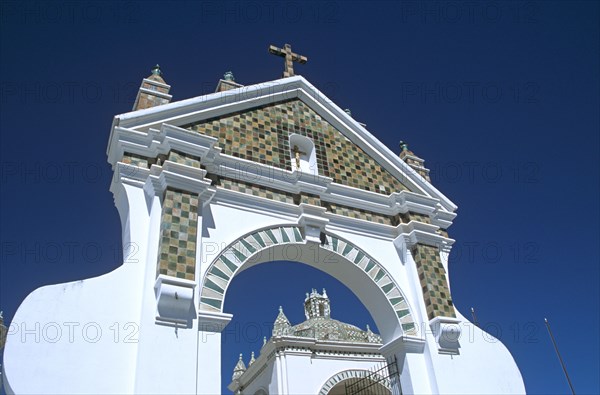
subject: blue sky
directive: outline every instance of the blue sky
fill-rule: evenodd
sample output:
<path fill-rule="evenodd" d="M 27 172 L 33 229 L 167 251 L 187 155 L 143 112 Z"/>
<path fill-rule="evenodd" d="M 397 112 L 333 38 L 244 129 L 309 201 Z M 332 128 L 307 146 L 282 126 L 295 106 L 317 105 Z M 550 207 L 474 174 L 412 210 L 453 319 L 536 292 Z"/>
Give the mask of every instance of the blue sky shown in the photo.
<path fill-rule="evenodd" d="M 565 393 L 569 390 L 542 321 L 548 316 L 577 393 L 600 393 L 599 378 L 599 144 L 599 7 L 597 2 L 294 2 L 110 3 L 70 2 L 42 3 L 9 1 L 0 3 L 1 190 L 0 195 L 0 307 L 9 323 L 20 302 L 38 286 L 85 278 L 105 273 L 121 265 L 119 219 L 108 189 L 111 173 L 105 154 L 112 117 L 131 109 L 138 86 L 154 64 L 161 64 L 175 101 L 212 92 L 223 73 L 232 70 L 238 83 L 251 84 L 279 78 L 284 61 L 267 53 L 268 44 L 291 43 L 293 50 L 307 56 L 308 62 L 295 70 L 356 118 L 393 151 L 401 139 L 431 168 L 433 184 L 459 206 L 458 216 L 448 233 L 457 241 L 450 259 L 450 278 L 454 303 L 466 316 L 473 305 L 482 324 L 499 337 L 513 353 L 530 393 Z M 226 298 L 226 310 L 236 316 L 230 327 L 246 328 L 243 335 L 230 330 L 223 351 L 223 377 L 228 377 L 240 351 L 248 356 L 262 344 L 263 323 L 273 322 L 280 304 L 292 322 L 302 321 L 302 296 L 312 288 L 328 288 L 334 317 L 363 327 L 372 320 L 356 298 L 334 279 L 297 263 L 269 263 L 240 274 Z"/>

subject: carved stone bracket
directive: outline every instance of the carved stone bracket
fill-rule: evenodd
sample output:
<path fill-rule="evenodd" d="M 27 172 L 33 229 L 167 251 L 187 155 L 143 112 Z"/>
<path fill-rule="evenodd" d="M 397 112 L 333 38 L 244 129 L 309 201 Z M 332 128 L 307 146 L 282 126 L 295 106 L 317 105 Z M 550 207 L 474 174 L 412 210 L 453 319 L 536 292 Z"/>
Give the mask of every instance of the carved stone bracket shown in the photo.
<path fill-rule="evenodd" d="M 304 229 L 305 238 L 307 242 L 321 243 L 321 233 L 324 232 L 325 228 L 329 221 L 324 215 L 326 211 L 326 208 L 311 205 L 303 203 L 299 205 L 301 212 L 298 221 L 298 225 Z"/>
<path fill-rule="evenodd" d="M 208 204 L 216 192 L 216 188 L 211 186 L 211 180 L 206 178 L 206 170 L 194 168 L 166 160 L 162 166 L 152 165 L 149 175 L 144 186 L 144 190 L 148 198 L 150 198 L 155 195 L 162 197 L 167 187 L 197 193 L 200 201 L 204 205 Z"/>
<path fill-rule="evenodd" d="M 444 252 L 449 252 L 455 240 L 443 236 L 435 232 L 440 228 L 438 226 L 415 221 L 411 221 L 407 224 L 399 224 L 396 229 L 398 235 L 395 241 L 394 241 L 397 246 L 401 244 L 398 239 L 402 239 L 404 244 L 409 248 L 418 243 L 437 247 Z"/>
<path fill-rule="evenodd" d="M 159 275 L 154 286 L 157 303 L 157 309 L 156 322 L 163 325 L 179 327 L 191 327 L 191 321 L 196 315 L 194 304 L 194 291 L 196 283 L 192 281 L 164 275 Z"/>
<path fill-rule="evenodd" d="M 437 343 L 438 343 L 440 353 L 453 354 L 457 354 L 460 348 L 459 339 L 460 339 L 462 330 L 460 326 L 460 320 L 456 318 L 444 317 L 434 317 L 429 323 Z"/>

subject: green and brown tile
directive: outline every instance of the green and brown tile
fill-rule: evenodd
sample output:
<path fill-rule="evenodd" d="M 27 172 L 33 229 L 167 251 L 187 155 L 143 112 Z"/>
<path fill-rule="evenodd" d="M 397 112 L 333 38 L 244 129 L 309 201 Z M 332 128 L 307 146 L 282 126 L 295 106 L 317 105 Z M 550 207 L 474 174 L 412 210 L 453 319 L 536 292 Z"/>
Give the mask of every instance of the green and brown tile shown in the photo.
<path fill-rule="evenodd" d="M 267 105 L 238 113 L 182 126 L 199 133 L 217 138 L 218 144 L 225 154 L 245 159 L 291 171 L 291 153 L 289 139 L 290 134 L 299 134 L 312 140 L 314 144 L 319 174 L 333 178 L 334 182 L 357 188 L 388 195 L 393 192 L 408 189 L 363 150 L 352 142 L 299 99 Z"/>
<path fill-rule="evenodd" d="M 179 191 L 168 189 L 165 193 L 163 204 L 161 223 L 161 238 L 159 244 L 159 253 L 157 269 L 157 273 L 190 280 L 195 280 L 196 257 L 196 245 L 198 226 L 198 196 L 189 192 Z"/>
<path fill-rule="evenodd" d="M 456 317 L 454 308 L 449 289 L 445 270 L 441 261 L 438 248 L 420 244 L 416 244 L 411 251 L 417 267 L 417 272 L 419 277 L 429 320 L 439 316 L 448 317 Z"/>

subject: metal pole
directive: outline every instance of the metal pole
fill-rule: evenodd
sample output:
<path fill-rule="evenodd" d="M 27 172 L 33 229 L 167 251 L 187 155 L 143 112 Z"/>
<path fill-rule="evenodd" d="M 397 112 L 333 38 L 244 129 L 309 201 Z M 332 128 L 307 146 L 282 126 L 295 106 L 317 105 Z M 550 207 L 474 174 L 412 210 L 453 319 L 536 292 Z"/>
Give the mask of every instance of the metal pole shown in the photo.
<path fill-rule="evenodd" d="M 556 353 L 560 362 L 568 383 L 573 395 L 575 395 L 575 392 L 571 381 L 562 358 L 560 354 L 554 337 L 552 332 L 548 321 L 547 318 L 544 318 L 545 323 Z"/>
<path fill-rule="evenodd" d="M 474 307 L 471 307 L 471 310 L 473 322 L 475 325 L 479 327 L 479 326 L 475 312 L 475 311 Z"/>

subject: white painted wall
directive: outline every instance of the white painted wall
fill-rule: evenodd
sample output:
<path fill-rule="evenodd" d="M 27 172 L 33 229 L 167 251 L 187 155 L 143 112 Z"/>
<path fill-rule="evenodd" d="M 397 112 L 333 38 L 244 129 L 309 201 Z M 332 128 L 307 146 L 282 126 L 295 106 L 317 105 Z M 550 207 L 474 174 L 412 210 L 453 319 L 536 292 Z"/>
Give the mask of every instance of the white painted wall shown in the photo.
<path fill-rule="evenodd" d="M 134 252 L 123 266 L 108 274 L 97 278 L 40 288 L 29 295 L 15 314 L 5 350 L 5 378 L 8 390 L 21 393 L 220 393 L 220 333 L 198 333 L 197 319 L 192 328 L 175 328 L 155 324 L 156 298 L 154 291 L 160 216 L 160 200 L 155 197 L 148 206 L 142 188 L 126 185 L 127 206 L 121 199 L 120 209 L 125 211 L 130 230 L 128 238 L 134 247 Z M 476 328 L 472 328 L 474 336 L 467 337 L 469 331 L 463 330 L 459 355 L 440 355 L 432 333 L 421 334 L 427 343 L 422 354 L 397 354 L 411 375 L 404 374 L 405 392 L 460 393 L 524 393 L 523 382 L 512 356 L 500 342 L 496 342 Z M 198 280 L 221 250 L 238 238 L 259 228 L 296 223 L 296 218 L 212 203 L 203 210 L 201 221 L 206 225 L 198 254 L 200 268 Z M 428 324 L 412 257 L 403 262 L 391 239 L 375 238 L 363 231 L 332 228 L 331 232 L 357 245 L 384 265 L 405 294 L 415 318 L 427 330 Z M 400 334 L 396 323 L 386 330 L 386 322 L 390 322 L 388 311 L 378 304 L 374 288 L 365 287 L 365 279 L 350 275 L 342 261 L 339 266 L 328 267 L 328 272 L 341 279 L 354 291 L 372 314 L 387 342 Z M 322 382 L 307 380 L 305 374 L 295 374 L 314 368 L 328 377 L 344 367 L 336 362 L 288 355 L 285 359 L 289 391 L 313 393 Z M 103 331 L 97 342 L 86 341 L 84 336 L 93 337 L 96 326 Z M 306 249 L 299 260 L 309 261 L 315 249 Z M 124 336 L 139 328 L 132 343 L 125 342 Z M 62 336 L 54 343 L 54 327 L 62 327 Z M 74 325 L 74 339 L 70 342 L 67 325 Z M 277 380 L 277 368 L 271 372 L 271 380 Z M 119 327 L 119 339 L 115 342 L 116 322 Z M 265 386 L 273 393 L 273 382 Z M 283 258 L 276 250 L 273 258 Z M 318 268 L 321 262 L 308 262 Z M 462 324 L 469 322 L 461 316 Z M 195 300 L 199 300 L 197 286 Z M 230 372 L 224 372 L 226 381 Z M 83 327 L 89 332 L 82 335 Z M 39 379 L 31 380 L 32 374 Z"/>
<path fill-rule="evenodd" d="M 235 99 L 236 90 L 205 96 L 119 116 L 114 123 L 107 155 L 117 173 L 112 187 L 123 228 L 123 240 L 127 250 L 125 263 L 115 271 L 96 278 L 44 287 L 32 292 L 19 307 L 11 324 L 4 354 L 4 380 L 8 393 L 165 393 L 220 393 L 220 334 L 199 332 L 198 319 L 193 320 L 190 329 L 157 324 L 155 283 L 161 208 L 158 196 L 167 185 L 183 188 L 187 186 L 212 202 L 202 210 L 199 222 L 204 228 L 199 232 L 194 309 L 198 308 L 201 280 L 210 264 L 224 248 L 240 237 L 266 227 L 297 223 L 303 213 L 300 207 L 212 189 L 204 179 L 205 171 L 171 163 L 122 174 L 117 163 L 125 149 L 153 157 L 175 147 L 215 161 L 215 165 L 229 170 L 242 180 L 265 183 L 292 192 L 322 193 L 330 201 L 392 215 L 417 207 L 435 214 L 434 222 L 448 226 L 457 207 L 303 78 L 298 76 L 245 88 L 248 100 Z M 297 260 L 321 269 L 339 279 L 355 293 L 371 313 L 391 354 L 397 356 L 403 367 L 402 378 L 404 393 L 521 393 L 525 391 L 520 373 L 511 355 L 503 345 L 474 328 L 472 339 L 464 328 L 460 344 L 460 353 L 452 356 L 441 354 L 430 328 L 414 263 L 405 246 L 421 237 L 430 241 L 441 236 L 400 226 L 396 228 L 325 214 L 312 225 L 327 224 L 324 230 L 351 242 L 382 264 L 405 295 L 415 321 L 423 328 L 418 337 L 403 345 L 402 330 L 386 298 L 364 273 L 342 259 L 326 266 L 321 253 L 315 258 L 315 244 L 305 246 Z M 213 139 L 178 129 L 179 125 L 294 97 L 301 99 L 396 176 L 403 179 L 417 194 L 401 192 L 386 196 L 334 184 L 324 177 L 277 173 L 273 179 L 266 178 L 270 168 L 255 163 L 245 171 L 234 171 L 237 165 L 249 166 L 247 161 L 223 155 Z M 270 373 L 269 393 L 281 393 L 283 384 L 303 386 L 295 374 L 315 365 L 325 372 L 339 367 L 333 362 L 307 360 L 296 356 L 283 359 Z M 287 258 L 280 246 L 272 249 L 274 260 Z M 458 325 L 467 325 L 468 321 L 460 315 Z M 224 96 L 233 100 L 223 103 Z"/>
<path fill-rule="evenodd" d="M 358 358 L 347 359 L 327 358 L 313 358 L 309 355 L 292 355 L 286 355 L 286 362 L 288 374 L 288 385 L 290 389 L 290 394 L 318 394 L 323 385 L 333 376 L 342 371 L 350 369 L 361 369 L 368 370 L 377 364 L 375 362 Z M 300 372 L 307 372 L 310 371 L 310 374 L 303 374 Z"/>

